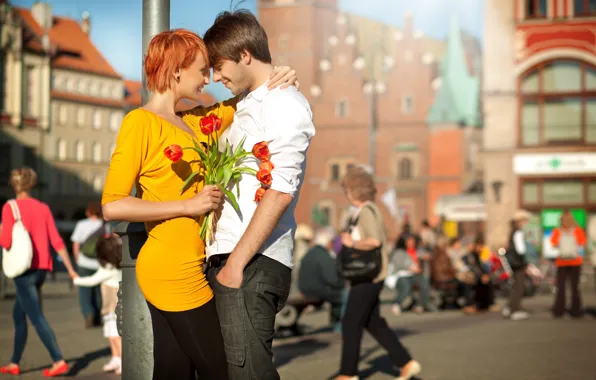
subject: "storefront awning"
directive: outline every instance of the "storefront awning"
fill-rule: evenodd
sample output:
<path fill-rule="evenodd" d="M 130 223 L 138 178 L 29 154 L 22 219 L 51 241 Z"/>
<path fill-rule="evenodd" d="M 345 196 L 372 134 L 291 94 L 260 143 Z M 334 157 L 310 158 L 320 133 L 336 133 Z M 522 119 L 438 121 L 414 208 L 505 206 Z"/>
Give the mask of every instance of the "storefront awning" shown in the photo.
<path fill-rule="evenodd" d="M 482 194 L 459 194 L 457 195 L 445 195 L 439 198 L 435 205 L 435 214 L 438 216 L 444 216 L 447 221 L 461 222 L 472 221 L 484 221 L 486 218 L 486 208 L 483 196 Z"/>

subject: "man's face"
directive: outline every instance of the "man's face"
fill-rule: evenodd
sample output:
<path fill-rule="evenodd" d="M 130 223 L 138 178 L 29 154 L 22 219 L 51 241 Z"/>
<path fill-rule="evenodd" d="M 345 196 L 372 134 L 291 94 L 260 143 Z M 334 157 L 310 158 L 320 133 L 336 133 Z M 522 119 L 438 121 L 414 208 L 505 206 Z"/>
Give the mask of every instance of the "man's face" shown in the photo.
<path fill-rule="evenodd" d="M 223 60 L 221 64 L 213 68 L 213 82 L 220 82 L 235 95 L 238 95 L 250 88 L 250 81 L 246 66 L 241 62 L 237 63 L 231 60 Z"/>

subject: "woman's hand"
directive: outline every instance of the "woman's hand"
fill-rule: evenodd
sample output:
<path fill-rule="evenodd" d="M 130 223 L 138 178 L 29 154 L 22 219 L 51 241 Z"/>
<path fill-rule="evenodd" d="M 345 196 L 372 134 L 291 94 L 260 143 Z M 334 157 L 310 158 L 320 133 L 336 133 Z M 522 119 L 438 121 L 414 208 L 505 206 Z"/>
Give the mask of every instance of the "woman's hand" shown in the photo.
<path fill-rule="evenodd" d="M 217 209 L 220 205 L 223 198 L 222 192 L 216 185 L 206 185 L 200 192 L 191 198 L 185 201 L 184 208 L 188 216 L 200 216 Z"/>
<path fill-rule="evenodd" d="M 291 68 L 287 66 L 276 66 L 270 76 L 269 80 L 268 89 L 272 90 L 280 85 L 282 90 L 292 85 L 294 85 L 298 91 L 300 89 L 300 85 L 297 79 L 296 71 Z"/>
<path fill-rule="evenodd" d="M 354 246 L 354 242 L 350 234 L 348 233 L 342 233 L 341 236 L 341 241 L 344 246 L 348 247 L 352 247 Z"/>

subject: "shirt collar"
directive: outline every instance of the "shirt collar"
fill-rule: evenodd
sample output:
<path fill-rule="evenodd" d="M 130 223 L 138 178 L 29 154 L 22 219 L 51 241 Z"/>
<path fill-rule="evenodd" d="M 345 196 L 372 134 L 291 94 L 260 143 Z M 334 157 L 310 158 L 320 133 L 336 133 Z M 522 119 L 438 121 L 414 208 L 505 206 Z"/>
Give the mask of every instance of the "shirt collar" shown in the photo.
<path fill-rule="evenodd" d="M 269 91 L 267 87 L 268 83 L 269 85 L 269 80 L 266 81 L 266 82 L 254 90 L 248 93 L 245 97 L 246 100 L 253 99 L 260 102 L 262 101 L 264 97 Z"/>

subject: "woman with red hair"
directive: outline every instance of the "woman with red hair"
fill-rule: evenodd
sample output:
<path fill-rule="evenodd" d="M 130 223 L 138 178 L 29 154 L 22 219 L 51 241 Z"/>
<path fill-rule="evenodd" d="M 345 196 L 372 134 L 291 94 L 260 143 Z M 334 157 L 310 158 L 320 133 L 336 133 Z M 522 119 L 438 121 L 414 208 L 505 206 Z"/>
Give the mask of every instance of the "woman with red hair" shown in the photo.
<path fill-rule="evenodd" d="M 151 40 L 145 60 L 147 87 L 152 93 L 146 105 L 130 112 L 123 121 L 109 168 L 102 199 L 104 219 L 145 223 L 148 237 L 139 254 L 136 269 L 138 282 L 146 300 L 151 314 L 154 339 L 154 363 L 153 380 L 175 380 L 195 379 L 195 372 L 201 378 L 213 380 L 228 380 L 227 364 L 219 321 L 212 292 L 201 268 L 205 262 L 204 243 L 200 237 L 201 217 L 220 206 L 223 198 L 221 190 L 214 186 L 204 186 L 201 177 L 181 189 L 186 178 L 200 167 L 200 156 L 192 150 L 184 150 L 176 157 L 164 154 L 174 145 L 193 146 L 193 140 L 207 143 L 207 137 L 200 132 L 200 118 L 213 112 L 223 120 L 219 134 L 232 123 L 237 99 L 234 98 L 210 107 L 199 107 L 176 114 L 176 106 L 183 98 L 197 103 L 203 87 L 209 83 L 210 68 L 206 46 L 197 34 L 183 28 L 159 33 Z M 280 83 L 292 84 L 296 80 L 294 71 L 286 68 L 275 72 L 271 81 L 274 88 Z M 136 182 L 137 197 L 130 196 Z"/>

